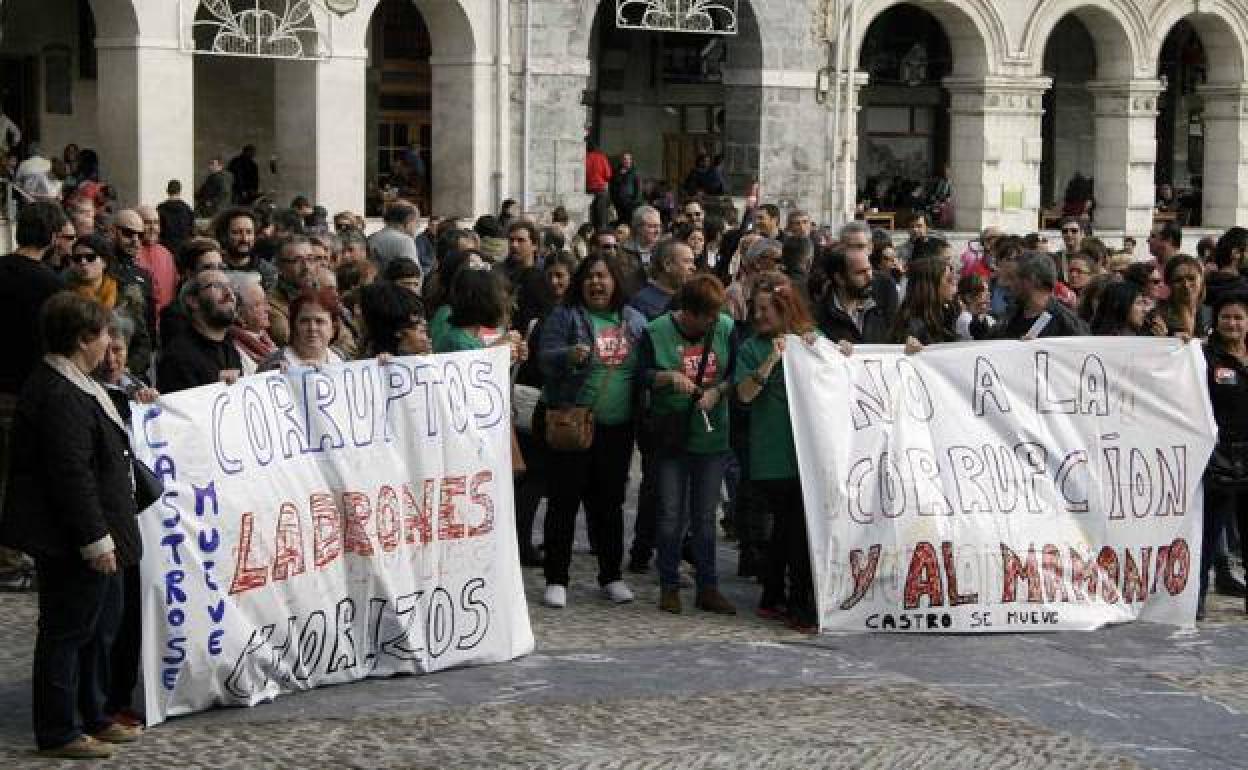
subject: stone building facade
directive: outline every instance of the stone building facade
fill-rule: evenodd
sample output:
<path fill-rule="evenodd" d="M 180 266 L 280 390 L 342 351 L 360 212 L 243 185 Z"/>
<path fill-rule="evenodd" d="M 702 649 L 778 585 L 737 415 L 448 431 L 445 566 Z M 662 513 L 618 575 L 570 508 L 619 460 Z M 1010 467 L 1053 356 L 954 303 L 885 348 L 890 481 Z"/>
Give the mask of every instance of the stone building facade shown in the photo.
<path fill-rule="evenodd" d="M 949 170 L 959 231 L 995 224 L 1034 230 L 1040 210 L 1057 201 L 1075 172 L 1094 179 L 1099 227 L 1139 233 L 1149 228 L 1158 181 L 1202 190 L 1204 225 L 1248 224 L 1248 5 L 1230 0 L 865 0 L 847 1 L 856 116 L 835 136 L 825 85 L 849 74 L 828 71 L 827 16 L 832 0 L 737 0 L 733 35 L 713 36 L 619 29 L 611 0 L 0 0 L 0 68 L 6 109 L 52 155 L 68 142 L 94 147 L 124 200 L 159 200 L 168 179 L 198 180 L 210 155 L 232 156 L 243 144 L 256 144 L 265 174 L 261 184 L 280 200 L 304 192 L 333 209 L 362 209 L 399 145 L 413 144 L 428 162 L 430 206 L 439 213 L 467 216 L 496 209 L 502 198 L 521 199 L 534 212 L 560 205 L 583 212 L 583 139 L 594 136 L 610 154 L 632 150 L 646 176 L 676 184 L 698 152 L 717 155 L 736 195 L 758 184 L 763 197 L 836 219 L 839 178 L 862 187 L 871 179 Z M 411 60 L 402 70 L 378 50 L 382 40 Z"/>

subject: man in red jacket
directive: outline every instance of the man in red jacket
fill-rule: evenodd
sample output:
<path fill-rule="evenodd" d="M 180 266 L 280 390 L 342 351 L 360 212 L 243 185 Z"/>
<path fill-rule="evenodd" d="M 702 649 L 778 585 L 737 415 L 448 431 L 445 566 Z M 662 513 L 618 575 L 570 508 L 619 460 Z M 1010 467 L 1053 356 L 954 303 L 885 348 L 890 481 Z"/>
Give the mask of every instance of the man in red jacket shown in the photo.
<path fill-rule="evenodd" d="M 600 150 L 592 140 L 586 139 L 587 150 L 585 163 L 586 173 L 586 191 L 593 196 L 590 215 L 595 229 L 604 229 L 609 225 L 610 215 L 610 199 L 607 193 L 609 183 L 613 174 L 610 161 L 605 153 Z"/>

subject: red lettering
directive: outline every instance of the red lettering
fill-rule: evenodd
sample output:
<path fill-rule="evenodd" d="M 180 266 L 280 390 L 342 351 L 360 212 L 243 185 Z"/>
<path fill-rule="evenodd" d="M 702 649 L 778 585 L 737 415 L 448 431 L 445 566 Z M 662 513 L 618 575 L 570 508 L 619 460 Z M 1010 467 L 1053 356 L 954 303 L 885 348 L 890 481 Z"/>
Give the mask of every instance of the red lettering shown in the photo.
<path fill-rule="evenodd" d="M 275 540 L 275 555 L 272 570 L 273 581 L 283 581 L 293 576 L 301 574 L 305 571 L 305 561 L 299 512 L 293 503 L 287 502 L 281 505 L 278 513 Z"/>
<path fill-rule="evenodd" d="M 415 498 L 411 485 L 406 483 L 402 485 L 404 508 L 404 522 L 405 542 L 411 546 L 418 543 L 426 544 L 432 542 L 432 517 L 433 495 L 435 487 L 435 479 L 425 479 L 422 484 L 422 495 L 419 503 Z"/>
<path fill-rule="evenodd" d="M 346 492 L 342 493 L 344 529 L 344 553 L 354 553 L 361 556 L 371 556 L 374 552 L 373 546 L 367 530 L 368 522 L 372 515 L 369 498 L 364 494 L 357 492 Z"/>
<path fill-rule="evenodd" d="M 1090 559 L 1085 560 L 1079 552 L 1072 548 L 1069 553 L 1071 565 L 1070 572 L 1070 580 L 1075 601 L 1083 602 L 1089 597 L 1095 598 L 1098 591 L 1098 584 L 1099 572 L 1094 561 Z"/>
<path fill-rule="evenodd" d="M 1152 547 L 1141 547 L 1140 563 L 1137 564 L 1129 548 L 1124 549 L 1125 561 L 1123 583 L 1123 599 L 1125 603 L 1141 602 L 1147 600 L 1148 592 L 1149 571 L 1151 563 Z"/>
<path fill-rule="evenodd" d="M 952 541 L 942 541 L 942 555 L 946 577 L 947 593 L 949 601 L 949 605 L 954 607 L 969 604 L 978 603 L 979 599 L 978 593 L 959 594 L 959 590 L 955 557 Z"/>
<path fill-rule="evenodd" d="M 852 608 L 864 598 L 873 580 L 877 570 L 881 552 L 881 546 L 877 544 L 870 547 L 868 552 L 867 563 L 863 564 L 863 551 L 859 549 L 853 549 L 850 554 L 850 564 L 854 587 L 853 593 L 839 606 L 843 610 L 848 610 Z"/>
<path fill-rule="evenodd" d="M 1120 576 L 1119 561 L 1116 552 L 1109 546 L 1103 546 L 1097 557 L 1097 568 L 1107 577 L 1102 583 L 1102 598 L 1108 603 L 1116 603 L 1120 598 L 1117 585 Z"/>
<path fill-rule="evenodd" d="M 492 481 L 493 475 L 492 471 L 485 470 L 479 472 L 473 476 L 469 490 L 470 501 L 482 508 L 483 514 L 481 522 L 477 525 L 469 528 L 467 533 L 469 537 L 475 537 L 487 534 L 493 530 L 495 513 L 492 499 L 488 493 L 480 488 Z"/>
<path fill-rule="evenodd" d="M 266 585 L 268 574 L 267 564 L 254 565 L 250 561 L 254 519 L 254 515 L 251 511 L 242 514 L 240 524 L 239 546 L 236 552 L 236 561 L 234 574 L 229 591 L 231 595 L 242 593 Z"/>
<path fill-rule="evenodd" d="M 400 521 L 398 496 L 392 486 L 382 486 L 378 493 L 377 514 L 377 537 L 383 551 L 388 552 L 394 551 L 399 545 L 401 523 Z"/>
<path fill-rule="evenodd" d="M 1034 603 L 1041 602 L 1041 583 L 1034 545 L 1029 547 L 1026 562 L 1021 561 L 1008 545 L 1002 543 L 1001 547 L 1004 564 L 1004 579 L 1002 599 L 1002 603 L 1012 603 L 1017 601 L 1017 580 L 1022 579 L 1027 580 L 1027 602 Z"/>
<path fill-rule="evenodd" d="M 915 548 L 907 575 L 904 594 L 904 608 L 909 609 L 918 608 L 920 596 L 927 595 L 930 607 L 944 606 L 944 602 L 940 571 L 935 549 L 929 542 L 919 542 Z"/>
<path fill-rule="evenodd" d="M 438 514 L 439 521 L 438 532 L 438 539 L 444 541 L 462 539 L 465 534 L 465 526 L 460 522 L 456 521 L 456 509 L 454 497 L 459 496 L 464 496 L 466 492 L 466 476 L 442 478 Z"/>
<path fill-rule="evenodd" d="M 1056 601 L 1069 602 L 1069 595 L 1064 581 L 1060 550 L 1055 545 L 1044 545 L 1042 552 L 1041 567 L 1044 577 L 1044 593 L 1048 601 L 1052 602 Z"/>
<path fill-rule="evenodd" d="M 1184 539 L 1179 538 L 1174 540 L 1169 548 L 1169 560 L 1165 582 L 1167 592 L 1172 596 L 1176 596 L 1182 593 L 1190 576 L 1190 548 Z"/>
<path fill-rule="evenodd" d="M 342 551 L 342 541 L 341 520 L 332 496 L 328 494 L 314 494 L 309 497 L 313 523 L 314 547 L 314 560 L 316 568 L 321 568 L 339 558 Z"/>

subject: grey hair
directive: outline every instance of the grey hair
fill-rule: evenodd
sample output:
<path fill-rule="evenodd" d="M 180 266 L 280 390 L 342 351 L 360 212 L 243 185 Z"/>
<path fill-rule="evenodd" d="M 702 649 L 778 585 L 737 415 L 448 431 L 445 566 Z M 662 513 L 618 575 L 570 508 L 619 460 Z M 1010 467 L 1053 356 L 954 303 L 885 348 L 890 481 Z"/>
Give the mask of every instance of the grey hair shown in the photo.
<path fill-rule="evenodd" d="M 343 232 L 337 236 L 341 243 L 343 249 L 353 245 L 362 245 L 367 246 L 367 240 L 363 233 L 357 229 L 351 228 Z"/>
<path fill-rule="evenodd" d="M 766 254 L 773 252 L 775 259 L 779 260 L 783 252 L 783 245 L 778 240 L 767 238 L 761 238 L 751 245 L 746 254 L 747 261 L 754 262 Z"/>
<path fill-rule="evenodd" d="M 839 235 L 839 240 L 843 241 L 848 235 L 855 234 L 860 234 L 867 238 L 869 243 L 872 239 L 872 232 L 869 226 L 865 222 L 856 220 L 847 223 L 840 228 Z"/>
<path fill-rule="evenodd" d="M 1057 278 L 1056 268 L 1052 257 L 1047 253 L 1036 251 L 1028 251 L 1023 254 L 1016 264 L 1016 278 L 1021 279 L 1029 279 L 1035 284 L 1050 291 L 1056 286 Z"/>
<path fill-rule="evenodd" d="M 114 311 L 111 315 L 108 327 L 108 331 L 111 337 L 121 338 L 128 347 L 136 331 L 136 326 L 135 322 L 128 314 L 123 311 Z"/>
<path fill-rule="evenodd" d="M 641 227 L 646 216 L 650 214 L 661 216 L 656 208 L 648 205 L 643 205 L 634 210 L 631 221 L 631 226 L 634 231 L 635 238 L 635 231 Z"/>
<path fill-rule="evenodd" d="M 248 271 L 226 271 L 226 274 L 235 295 L 241 300 L 244 290 L 250 286 L 257 286 L 262 288 L 262 277 L 259 273 Z"/>

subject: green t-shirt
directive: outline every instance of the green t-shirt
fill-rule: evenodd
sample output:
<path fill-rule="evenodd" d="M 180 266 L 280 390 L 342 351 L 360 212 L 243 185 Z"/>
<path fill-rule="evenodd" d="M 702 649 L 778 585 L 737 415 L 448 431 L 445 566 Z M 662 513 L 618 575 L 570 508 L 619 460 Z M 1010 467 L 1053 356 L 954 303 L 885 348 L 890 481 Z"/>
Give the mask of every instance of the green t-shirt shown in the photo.
<path fill-rule="evenodd" d="M 651 322 L 647 327 L 654 350 L 658 370 L 683 371 L 691 380 L 695 379 L 703 350 L 702 340 L 690 341 L 683 336 L 669 313 Z M 689 421 L 689 431 L 685 450 L 692 454 L 713 454 L 729 450 L 728 397 L 722 397 L 704 419 L 699 410 L 693 409 Z M 734 325 L 732 318 L 721 314 L 712 335 L 712 348 L 701 385 L 704 390 L 718 385 L 729 378 L 728 368 L 732 358 L 732 336 Z M 656 414 L 688 413 L 692 404 L 691 396 L 678 393 L 669 386 L 653 389 L 652 408 Z M 712 430 L 706 430 L 708 421 Z"/>
<path fill-rule="evenodd" d="M 776 364 L 759 395 L 749 404 L 749 479 L 754 480 L 776 480 L 796 478 L 799 472 L 782 364 Z M 733 382 L 740 384 L 759 368 L 772 351 L 772 340 L 754 335 L 740 346 Z"/>
<path fill-rule="evenodd" d="M 436 350 L 441 339 L 450 329 L 450 325 L 449 321 L 451 313 L 451 309 L 449 304 L 444 304 L 437 309 L 430 320 L 428 332 L 432 344 Z"/>
<path fill-rule="evenodd" d="M 637 351 L 621 321 L 620 312 L 600 312 L 589 311 L 588 315 L 593 329 L 594 345 L 589 374 L 577 398 L 578 405 L 593 407 L 596 423 L 613 426 L 627 423 L 632 418 L 632 390 L 636 367 Z M 611 371 L 605 393 L 599 398 L 600 388 Z"/>
<path fill-rule="evenodd" d="M 469 328 L 452 326 L 448 326 L 445 331 L 434 343 L 434 353 L 448 353 L 472 350 L 480 350 L 495 342 L 506 330 L 475 327 Z"/>

